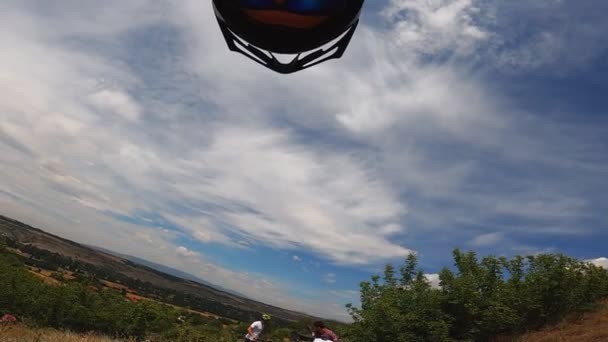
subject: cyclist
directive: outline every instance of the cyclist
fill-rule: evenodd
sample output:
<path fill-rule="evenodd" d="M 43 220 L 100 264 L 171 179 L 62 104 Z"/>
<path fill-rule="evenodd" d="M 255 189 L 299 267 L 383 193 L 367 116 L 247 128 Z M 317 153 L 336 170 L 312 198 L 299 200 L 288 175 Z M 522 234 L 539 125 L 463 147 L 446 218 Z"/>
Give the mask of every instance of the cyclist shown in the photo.
<path fill-rule="evenodd" d="M 261 319 L 252 323 L 248 328 L 247 330 L 247 334 L 245 336 L 245 342 L 251 342 L 258 341 L 259 338 L 264 328 L 265 323 L 269 322 L 271 320 L 271 316 L 267 314 L 262 314 Z"/>
<path fill-rule="evenodd" d="M 296 341 L 311 341 L 315 342 L 319 340 L 337 342 L 339 340 L 336 334 L 332 331 L 326 327 L 323 321 L 317 321 L 313 323 L 313 329 L 312 334 L 308 336 L 300 334 L 295 331 L 292 335 L 292 339 Z"/>
<path fill-rule="evenodd" d="M 336 334 L 332 331 L 326 327 L 323 321 L 317 321 L 313 323 L 314 330 L 313 333 L 313 337 L 335 342 L 339 340 Z"/>

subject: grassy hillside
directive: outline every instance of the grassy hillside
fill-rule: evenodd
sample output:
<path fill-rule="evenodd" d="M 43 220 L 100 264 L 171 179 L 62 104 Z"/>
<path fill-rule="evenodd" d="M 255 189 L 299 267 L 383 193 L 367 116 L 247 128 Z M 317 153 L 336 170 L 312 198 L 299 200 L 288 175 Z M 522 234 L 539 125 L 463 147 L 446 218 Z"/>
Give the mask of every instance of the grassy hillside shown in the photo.
<path fill-rule="evenodd" d="M 0 325 L 0 342 L 72 342 L 120 342 L 128 340 L 118 340 L 100 336 L 93 334 L 80 334 L 69 332 L 64 332 L 53 329 L 38 329 L 30 328 L 24 325 L 16 325 L 4 326 Z"/>
<path fill-rule="evenodd" d="M 554 326 L 547 327 L 536 332 L 531 332 L 520 337 L 516 342 L 556 342 L 561 341 L 594 342 L 599 342 L 608 341 L 608 302 L 604 302 L 601 306 L 599 310 L 583 314 L 576 317 L 567 319 Z"/>
<path fill-rule="evenodd" d="M 84 276 L 77 271 L 67 271 L 59 268 L 53 271 L 25 265 L 24 262 L 31 260 L 25 252 L 19 252 L 13 247 L 4 246 L 0 244 L 0 315 L 7 314 L 13 315 L 29 326 L 54 328 L 63 331 L 71 331 L 81 334 L 95 332 L 95 336 L 63 333 L 53 330 L 31 330 L 19 325 L 14 326 L 6 325 L 0 326 L 0 341 L 25 341 L 29 338 L 34 341 L 90 341 L 105 341 L 109 340 L 96 336 L 106 336 L 114 338 L 135 338 L 139 341 L 170 342 L 193 341 L 234 342 L 243 336 L 250 321 L 240 322 L 179 306 L 167 304 L 161 301 L 134 294 L 130 288 L 90 276 Z M 299 321 L 282 326 L 278 323 L 272 324 L 266 329 L 267 339 L 282 341 L 293 329 L 297 330 L 311 322 Z"/>
<path fill-rule="evenodd" d="M 64 270 L 73 271 L 103 280 L 126 285 L 139 295 L 179 306 L 189 306 L 191 309 L 237 320 L 249 321 L 256 318 L 261 311 L 271 314 L 275 319 L 284 323 L 315 318 L 305 314 L 280 308 L 236 295 L 201 283 L 167 274 L 121 257 L 100 251 L 48 233 L 18 221 L 0 215 L 0 239 L 4 239 L 9 245 L 14 243 L 14 251 L 26 258 L 25 263 L 32 267 L 48 269 L 52 271 Z"/>

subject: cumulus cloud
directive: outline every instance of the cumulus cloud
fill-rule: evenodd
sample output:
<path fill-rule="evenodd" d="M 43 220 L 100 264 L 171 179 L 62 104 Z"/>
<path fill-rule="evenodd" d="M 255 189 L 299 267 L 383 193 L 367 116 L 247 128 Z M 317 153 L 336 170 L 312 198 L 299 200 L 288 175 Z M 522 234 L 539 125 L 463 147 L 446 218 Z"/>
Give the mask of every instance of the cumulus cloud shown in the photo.
<path fill-rule="evenodd" d="M 437 274 L 426 274 L 424 275 L 428 282 L 430 283 L 431 287 L 438 289 L 440 288 L 440 282 L 439 275 Z"/>
<path fill-rule="evenodd" d="M 590 262 L 597 266 L 602 267 L 606 269 L 608 269 L 608 258 L 604 257 L 599 257 L 599 258 L 587 260 L 587 262 Z"/>

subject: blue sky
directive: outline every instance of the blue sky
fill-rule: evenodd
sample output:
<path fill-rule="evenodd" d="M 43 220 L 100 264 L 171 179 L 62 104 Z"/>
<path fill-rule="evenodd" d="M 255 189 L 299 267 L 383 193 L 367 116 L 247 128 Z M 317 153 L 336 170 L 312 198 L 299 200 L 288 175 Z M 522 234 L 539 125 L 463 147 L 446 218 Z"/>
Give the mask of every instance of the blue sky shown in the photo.
<path fill-rule="evenodd" d="M 80 242 L 97 245 L 175 267 L 264 302 L 327 317 L 349 320 L 343 304 L 358 301 L 358 284 L 388 263 L 399 264 L 408 253 L 416 252 L 430 280 L 444 266 L 451 266 L 451 250 L 456 247 L 505 256 L 544 252 L 563 252 L 607 266 L 608 158 L 608 123 L 606 100 L 608 69 L 607 5 L 597 1 L 565 1 L 413 0 L 367 1 L 359 27 L 344 57 L 292 75 L 278 75 L 226 49 L 208 1 L 64 1 L 5 1 L 0 4 L 0 65 L 0 208 L 2 213 Z"/>

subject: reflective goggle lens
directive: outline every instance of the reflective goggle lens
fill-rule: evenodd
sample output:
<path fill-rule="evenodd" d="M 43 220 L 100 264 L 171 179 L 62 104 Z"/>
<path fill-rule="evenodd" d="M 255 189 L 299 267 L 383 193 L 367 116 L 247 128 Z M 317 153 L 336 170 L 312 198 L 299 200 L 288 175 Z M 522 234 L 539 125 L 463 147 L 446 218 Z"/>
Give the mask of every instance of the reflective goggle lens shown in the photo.
<path fill-rule="evenodd" d="M 240 5 L 248 9 L 271 10 L 284 10 L 299 14 L 329 14 L 341 9 L 344 4 L 345 0 L 239 0 Z"/>

